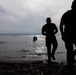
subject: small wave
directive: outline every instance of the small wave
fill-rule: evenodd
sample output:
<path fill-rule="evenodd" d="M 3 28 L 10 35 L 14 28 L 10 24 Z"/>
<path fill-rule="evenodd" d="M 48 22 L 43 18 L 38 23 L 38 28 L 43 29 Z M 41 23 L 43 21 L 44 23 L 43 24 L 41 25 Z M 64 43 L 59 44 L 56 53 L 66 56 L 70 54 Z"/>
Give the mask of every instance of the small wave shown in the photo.
<path fill-rule="evenodd" d="M 18 58 L 25 58 L 27 56 L 21 56 L 19 57 L 15 57 Z"/>
<path fill-rule="evenodd" d="M 0 59 L 12 59 L 21 58 L 25 58 L 27 56 L 22 55 L 24 56 L 16 56 L 12 57 L 10 56 L 6 56 L 0 57 Z"/>
<path fill-rule="evenodd" d="M 48 54 L 45 52 L 40 52 L 42 53 L 36 52 L 38 53 L 34 53 L 34 54 L 39 56 L 46 55 Z"/>
<path fill-rule="evenodd" d="M 13 57 L 7 56 L 4 56 L 0 57 L 0 59 L 11 59 Z"/>
<path fill-rule="evenodd" d="M 31 53 L 28 55 L 35 55 L 40 56 L 48 54 L 46 53 Z"/>
<path fill-rule="evenodd" d="M 22 49 L 21 52 L 25 52 L 23 53 L 28 52 L 30 51 L 27 49 Z"/>
<path fill-rule="evenodd" d="M 64 54 L 66 52 L 56 52 L 56 54 Z"/>
<path fill-rule="evenodd" d="M 8 42 L 0 42 L 0 44 L 3 44 Z"/>

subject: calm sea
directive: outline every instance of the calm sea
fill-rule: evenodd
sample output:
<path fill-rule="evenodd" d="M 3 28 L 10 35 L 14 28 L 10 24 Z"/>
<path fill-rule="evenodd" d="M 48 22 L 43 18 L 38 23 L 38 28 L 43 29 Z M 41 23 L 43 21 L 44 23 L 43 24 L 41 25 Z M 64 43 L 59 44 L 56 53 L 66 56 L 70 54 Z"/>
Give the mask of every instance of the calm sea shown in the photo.
<path fill-rule="evenodd" d="M 47 59 L 47 50 L 45 46 L 45 37 L 42 35 L 0 35 L 0 60 L 43 60 Z M 56 59 L 55 61 L 61 62 L 66 60 L 66 50 L 64 44 L 64 43 L 61 39 L 60 35 L 56 35 L 57 37 L 58 43 L 58 47 L 55 55 Z M 36 36 L 38 38 L 36 42 L 33 42 L 33 37 Z"/>

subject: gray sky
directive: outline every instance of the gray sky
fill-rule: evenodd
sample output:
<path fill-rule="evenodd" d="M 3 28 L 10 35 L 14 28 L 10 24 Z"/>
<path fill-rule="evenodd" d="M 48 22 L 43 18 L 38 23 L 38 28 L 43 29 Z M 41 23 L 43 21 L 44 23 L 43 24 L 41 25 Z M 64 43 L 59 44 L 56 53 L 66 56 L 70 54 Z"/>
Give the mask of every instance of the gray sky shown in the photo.
<path fill-rule="evenodd" d="M 24 34 L 29 33 L 33 33 L 31 34 L 35 33 L 38 34 L 36 33 L 41 33 L 41 29 L 44 24 L 46 23 L 46 19 L 47 17 L 51 17 L 53 23 L 55 23 L 59 29 L 60 19 L 63 13 L 70 9 L 71 9 L 71 5 L 73 0 L 0 0 L 0 33 L 26 33 Z"/>

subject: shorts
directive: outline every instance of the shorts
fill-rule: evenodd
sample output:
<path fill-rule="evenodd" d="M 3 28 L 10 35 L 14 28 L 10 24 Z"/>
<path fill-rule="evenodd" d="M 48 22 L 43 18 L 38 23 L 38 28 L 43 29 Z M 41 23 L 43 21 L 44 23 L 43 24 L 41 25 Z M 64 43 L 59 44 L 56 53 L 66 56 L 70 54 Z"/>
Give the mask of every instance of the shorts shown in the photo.
<path fill-rule="evenodd" d="M 46 44 L 46 47 L 50 47 L 52 45 L 50 44 L 57 45 L 57 41 L 55 36 L 52 37 L 46 37 L 46 42 L 45 40 Z"/>

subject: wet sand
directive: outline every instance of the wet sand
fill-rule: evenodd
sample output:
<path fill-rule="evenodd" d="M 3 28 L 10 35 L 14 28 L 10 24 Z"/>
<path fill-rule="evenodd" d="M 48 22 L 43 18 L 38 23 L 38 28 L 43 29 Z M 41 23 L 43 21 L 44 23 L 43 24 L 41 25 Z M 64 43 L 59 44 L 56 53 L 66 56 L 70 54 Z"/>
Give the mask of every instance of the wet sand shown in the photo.
<path fill-rule="evenodd" d="M 12 61 L 1 61 L 0 64 L 0 75 L 76 75 L 76 66 L 75 66 L 72 68 L 68 67 L 65 65 L 63 65 L 63 63 L 60 64 L 56 62 L 54 62 L 47 64 L 49 63 L 45 63 L 41 60 L 35 61 L 30 60 L 32 61 L 14 61 L 16 62 Z"/>

